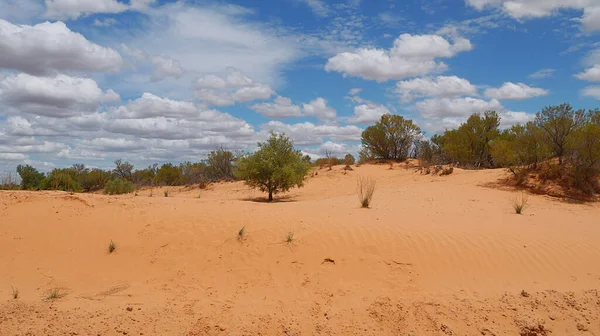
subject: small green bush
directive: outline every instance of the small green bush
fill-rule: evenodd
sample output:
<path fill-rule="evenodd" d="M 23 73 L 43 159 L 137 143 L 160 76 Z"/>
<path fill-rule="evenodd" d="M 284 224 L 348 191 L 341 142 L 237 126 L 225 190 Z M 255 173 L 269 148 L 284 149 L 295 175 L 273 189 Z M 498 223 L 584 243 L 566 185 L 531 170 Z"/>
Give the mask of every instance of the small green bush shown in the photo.
<path fill-rule="evenodd" d="M 133 183 L 127 180 L 120 178 L 116 178 L 106 183 L 106 185 L 104 189 L 104 193 L 110 195 L 114 195 L 130 193 L 135 190 Z"/>

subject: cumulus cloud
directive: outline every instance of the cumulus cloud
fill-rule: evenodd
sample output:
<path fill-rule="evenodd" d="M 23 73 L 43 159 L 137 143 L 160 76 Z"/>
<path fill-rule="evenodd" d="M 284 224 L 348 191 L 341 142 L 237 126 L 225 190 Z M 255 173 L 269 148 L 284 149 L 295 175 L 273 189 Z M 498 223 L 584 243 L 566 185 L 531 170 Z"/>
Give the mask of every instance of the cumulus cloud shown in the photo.
<path fill-rule="evenodd" d="M 85 113 L 95 112 L 100 104 L 107 103 L 114 103 L 120 101 L 119 95 L 112 90 L 102 91 L 94 80 L 89 78 L 79 78 L 62 75 L 58 75 L 54 77 L 36 77 L 23 73 L 9 76 L 0 81 L 0 100 L 4 104 L 15 109 L 20 113 L 28 113 L 38 115 L 61 118 Z"/>
<path fill-rule="evenodd" d="M 248 102 L 256 100 L 267 100 L 275 93 L 269 85 L 263 83 L 259 83 L 246 76 L 237 69 L 229 68 L 225 74 L 220 76 L 213 74 L 206 75 L 199 78 L 195 81 L 196 91 L 196 98 L 214 106 L 227 106 L 232 105 L 238 102 Z"/>
<path fill-rule="evenodd" d="M 348 94 L 353 96 L 359 94 L 362 90 L 362 88 L 355 88 L 351 89 L 348 93 Z"/>
<path fill-rule="evenodd" d="M 331 120 L 335 119 L 337 115 L 335 109 L 327 105 L 327 100 L 320 97 L 312 101 L 307 104 L 303 104 L 303 111 L 306 116 L 313 116 L 321 120 Z"/>
<path fill-rule="evenodd" d="M 15 25 L 7 21 L 0 19 L 0 67 L 19 70 L 34 75 L 45 75 L 67 70 L 86 71 L 119 71 L 123 61 L 119 53 L 112 49 L 100 46 L 89 41 L 81 34 L 73 32 L 62 22 L 45 22 L 33 26 L 23 25 Z"/>
<path fill-rule="evenodd" d="M 292 138 L 297 145 L 317 145 L 322 143 L 325 137 L 337 141 L 357 141 L 361 139 L 362 129 L 352 125 L 347 126 L 325 125 L 317 125 L 307 122 L 292 124 L 286 124 L 279 121 L 271 121 L 266 124 L 260 126 L 265 131 L 273 131 L 281 133 L 284 133 Z"/>
<path fill-rule="evenodd" d="M 292 100 L 288 98 L 279 96 L 272 102 L 268 103 L 254 104 L 251 108 L 265 117 L 276 118 L 299 117 L 303 115 L 300 106 L 292 104 Z"/>
<path fill-rule="evenodd" d="M 329 59 L 325 67 L 325 71 L 333 71 L 340 72 L 347 76 L 354 76 L 381 82 L 389 80 L 424 75 L 435 71 L 439 72 L 448 69 L 445 63 L 436 61 L 437 58 L 447 58 L 455 56 L 457 53 L 471 50 L 472 46 L 469 40 L 462 38 L 455 38 L 453 45 L 443 37 L 436 35 L 417 35 L 403 34 L 394 41 L 394 45 L 390 50 L 361 48 L 353 52 L 347 52 L 341 53 Z"/>
<path fill-rule="evenodd" d="M 371 103 L 363 104 L 354 107 L 354 114 L 347 119 L 347 122 L 353 124 L 370 124 L 375 122 L 379 120 L 383 114 L 391 114 L 390 110 L 386 107 L 382 105 Z"/>
<path fill-rule="evenodd" d="M 468 95 L 473 95 L 477 94 L 477 88 L 465 79 L 454 76 L 439 76 L 435 78 L 427 77 L 398 82 L 397 85 L 396 91 L 400 97 L 401 102 L 406 103 L 422 97 L 450 97 Z"/>
<path fill-rule="evenodd" d="M 581 80 L 583 80 L 593 82 L 600 82 L 600 64 L 596 65 L 592 67 L 587 69 L 583 72 L 575 75 L 575 77 Z"/>
<path fill-rule="evenodd" d="M 28 158 L 29 157 L 21 153 L 1 153 L 0 151 L 0 160 L 24 160 Z"/>
<path fill-rule="evenodd" d="M 581 92 L 582 95 L 588 97 L 594 98 L 600 100 L 600 86 L 591 86 L 584 88 Z"/>
<path fill-rule="evenodd" d="M 449 98 L 433 98 L 418 102 L 415 105 L 423 118 L 430 119 L 440 119 L 446 117 L 467 117 L 474 113 L 481 113 L 488 110 L 502 110 L 503 107 L 498 100 L 494 99 L 487 101 L 480 99 L 468 97 L 451 99 Z"/>
<path fill-rule="evenodd" d="M 183 70 L 180 65 L 179 61 L 173 59 L 169 57 L 158 56 L 153 56 L 151 61 L 154 67 L 154 71 L 151 78 L 152 81 L 158 81 L 164 79 L 168 77 L 179 78 L 183 74 Z"/>
<path fill-rule="evenodd" d="M 523 83 L 517 83 L 505 82 L 502 87 L 498 88 L 490 88 L 485 90 L 484 94 L 486 97 L 501 100 L 521 100 L 528 99 L 541 96 L 545 96 L 549 94 L 549 91 L 544 89 L 531 87 Z"/>
<path fill-rule="evenodd" d="M 561 9 L 568 9 L 583 10 L 583 16 L 579 19 L 583 24 L 584 28 L 589 31 L 596 31 L 600 30 L 600 3 L 595 0 L 466 0 L 465 2 L 478 10 L 483 10 L 489 7 L 498 7 L 511 16 L 517 19 L 536 18 L 551 16 Z"/>

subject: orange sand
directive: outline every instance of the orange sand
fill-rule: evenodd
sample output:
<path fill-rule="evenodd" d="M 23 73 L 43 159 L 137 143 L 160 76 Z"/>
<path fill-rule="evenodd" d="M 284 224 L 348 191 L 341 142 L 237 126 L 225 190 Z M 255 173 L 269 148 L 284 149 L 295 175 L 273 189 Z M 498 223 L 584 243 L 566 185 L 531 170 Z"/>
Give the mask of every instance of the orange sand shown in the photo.
<path fill-rule="evenodd" d="M 269 204 L 250 200 L 264 195 L 249 189 L 240 182 L 214 185 L 205 190 L 171 187 L 168 199 L 160 189 L 141 191 L 139 195 L 113 196 L 56 192 L 0 192 L 0 335 L 443 335 L 547 335 L 600 335 L 600 204 L 570 204 L 550 197 L 531 195 L 524 215 L 516 215 L 510 204 L 516 193 L 482 186 L 504 176 L 504 170 L 466 171 L 455 169 L 455 174 L 444 177 L 423 176 L 399 163 L 391 171 L 388 166 L 361 166 L 346 174 L 340 168 L 319 170 L 302 189 L 294 189 L 280 202 Z M 373 176 L 379 182 L 371 209 L 360 209 L 356 194 L 356 178 L 360 174 Z M 67 296 L 54 300 L 45 300 L 50 289 L 57 288 Z M 246 239 L 240 242 L 235 237 L 242 226 L 246 231 Z M 283 242 L 288 232 L 295 233 L 292 245 Z M 111 238 L 118 246 L 112 255 L 107 250 Z M 19 298 L 13 301 L 11 286 L 19 289 Z"/>

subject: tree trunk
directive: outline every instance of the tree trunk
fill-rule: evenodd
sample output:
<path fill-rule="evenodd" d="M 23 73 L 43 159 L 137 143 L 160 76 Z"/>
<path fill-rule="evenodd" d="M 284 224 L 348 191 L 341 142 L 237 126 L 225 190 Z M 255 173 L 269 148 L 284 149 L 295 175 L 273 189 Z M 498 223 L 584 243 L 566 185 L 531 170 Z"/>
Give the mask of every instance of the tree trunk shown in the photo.
<path fill-rule="evenodd" d="M 273 195 L 272 191 L 269 191 L 268 198 L 269 202 L 273 201 Z"/>

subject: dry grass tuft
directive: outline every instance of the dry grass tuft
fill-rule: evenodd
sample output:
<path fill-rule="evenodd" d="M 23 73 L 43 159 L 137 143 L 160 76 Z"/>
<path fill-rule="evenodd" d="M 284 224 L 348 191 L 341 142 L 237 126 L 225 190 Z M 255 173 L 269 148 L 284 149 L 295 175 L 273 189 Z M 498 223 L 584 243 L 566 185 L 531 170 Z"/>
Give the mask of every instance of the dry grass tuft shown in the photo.
<path fill-rule="evenodd" d="M 524 193 L 520 193 L 515 196 L 515 197 L 513 201 L 513 207 L 515 211 L 516 214 L 522 214 L 523 210 L 527 207 L 528 203 L 528 195 Z"/>
<path fill-rule="evenodd" d="M 372 177 L 359 176 L 357 179 L 357 188 L 359 200 L 362 208 L 369 208 L 376 188 L 376 182 Z"/>

